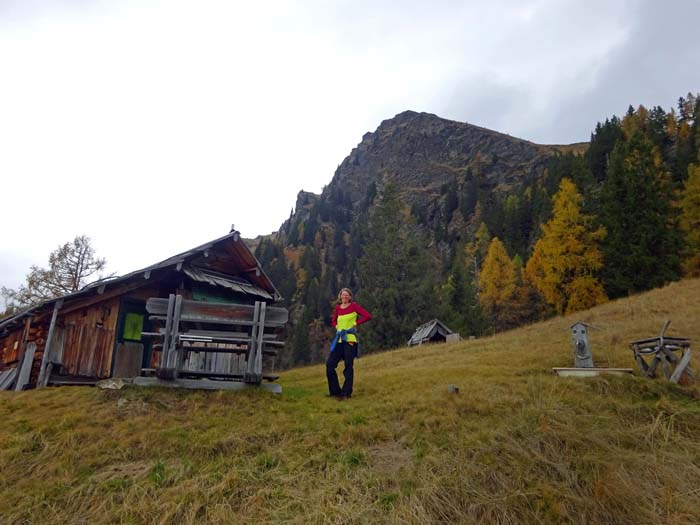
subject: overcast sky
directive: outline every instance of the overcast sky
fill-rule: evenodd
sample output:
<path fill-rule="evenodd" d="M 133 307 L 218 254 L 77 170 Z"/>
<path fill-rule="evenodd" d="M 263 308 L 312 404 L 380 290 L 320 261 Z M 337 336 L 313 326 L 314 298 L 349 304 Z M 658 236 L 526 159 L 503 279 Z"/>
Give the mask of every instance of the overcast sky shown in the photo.
<path fill-rule="evenodd" d="M 88 235 L 113 272 L 122 274 L 148 265 L 227 233 L 232 223 L 246 238 L 275 231 L 289 214 L 299 190 L 319 192 L 363 134 L 403 110 L 427 111 L 449 119 L 465 121 L 540 143 L 568 143 L 588 140 L 595 123 L 639 103 L 671 109 L 682 94 L 700 91 L 700 41 L 696 30 L 700 12 L 699 1 L 414 1 L 262 2 L 146 0 L 0 0 L 0 169 L 3 218 L 0 230 L 0 285 L 19 286 L 32 263 L 46 266 L 49 252 L 80 234 Z"/>

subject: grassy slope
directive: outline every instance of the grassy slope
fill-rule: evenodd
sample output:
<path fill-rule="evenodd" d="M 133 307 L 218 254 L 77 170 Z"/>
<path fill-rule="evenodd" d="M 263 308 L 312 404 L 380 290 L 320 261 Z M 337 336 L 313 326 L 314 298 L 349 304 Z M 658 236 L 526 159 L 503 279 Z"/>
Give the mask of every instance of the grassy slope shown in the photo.
<path fill-rule="evenodd" d="M 362 358 L 356 364 L 356 397 L 343 404 L 325 397 L 325 372 L 318 366 L 290 371 L 281 378 L 284 394 L 276 397 L 261 391 L 238 393 L 170 391 L 132 388 L 114 393 L 81 387 L 0 394 L 0 523 L 240 523 L 265 521 L 357 523 L 489 522 L 494 523 L 700 523 L 700 396 L 697 387 L 682 387 L 637 377 L 577 379 L 553 377 L 551 366 L 570 366 L 573 356 L 568 327 L 575 318 L 587 321 L 599 328 L 589 333 L 597 366 L 633 366 L 628 341 L 656 334 L 667 317 L 673 320 L 669 333 L 700 340 L 700 280 L 681 282 L 645 295 L 608 304 L 572 318 L 559 318 L 494 337 L 450 345 L 405 349 Z M 459 386 L 460 394 L 447 394 L 448 383 Z"/>

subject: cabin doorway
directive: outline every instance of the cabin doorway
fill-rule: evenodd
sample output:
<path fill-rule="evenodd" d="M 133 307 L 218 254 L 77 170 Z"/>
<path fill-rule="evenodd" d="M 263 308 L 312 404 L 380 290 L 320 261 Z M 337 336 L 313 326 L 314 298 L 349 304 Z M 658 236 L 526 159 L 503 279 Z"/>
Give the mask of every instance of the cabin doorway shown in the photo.
<path fill-rule="evenodd" d="M 115 339 L 114 356 L 112 363 L 111 377 L 118 378 L 127 378 L 139 376 L 142 368 L 147 367 L 150 360 L 152 349 L 151 341 L 142 337 L 142 332 L 150 331 L 151 324 L 148 320 L 145 302 L 131 299 L 121 299 L 119 314 Z"/>

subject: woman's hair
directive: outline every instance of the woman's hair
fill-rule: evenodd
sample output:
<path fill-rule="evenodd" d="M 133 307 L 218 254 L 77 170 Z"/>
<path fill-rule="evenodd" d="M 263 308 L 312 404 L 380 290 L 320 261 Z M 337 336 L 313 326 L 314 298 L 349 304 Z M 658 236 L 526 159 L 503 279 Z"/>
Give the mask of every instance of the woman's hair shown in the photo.
<path fill-rule="evenodd" d="M 344 292 L 350 293 L 349 294 L 352 302 L 353 297 L 353 293 L 351 289 L 344 287 L 346 288 L 341 288 L 341 289 L 338 293 L 338 301 L 340 304 L 341 300 L 341 294 Z"/>

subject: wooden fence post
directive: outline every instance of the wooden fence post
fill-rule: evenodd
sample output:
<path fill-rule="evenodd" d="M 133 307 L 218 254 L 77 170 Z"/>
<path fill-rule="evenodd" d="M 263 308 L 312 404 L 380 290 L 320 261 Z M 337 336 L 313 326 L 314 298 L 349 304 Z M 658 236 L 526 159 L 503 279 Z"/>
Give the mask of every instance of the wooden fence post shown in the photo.
<path fill-rule="evenodd" d="M 57 319 L 58 312 L 63 304 L 63 299 L 58 299 L 55 304 L 49 329 L 43 354 L 39 377 L 37 383 L 37 388 L 45 387 L 48 383 L 48 382 L 52 367 L 50 361 L 50 355 L 52 348 L 52 341 Z"/>
<path fill-rule="evenodd" d="M 266 315 L 266 302 L 259 302 L 260 308 L 259 320 L 258 321 L 259 325 L 257 337 L 256 352 L 254 372 L 256 375 L 256 382 L 262 382 L 262 360 L 264 344 L 264 331 Z"/>
<path fill-rule="evenodd" d="M 173 323 L 171 329 L 172 333 L 170 342 L 171 350 L 169 356 L 171 363 L 169 366 L 174 369 L 174 376 L 176 379 L 183 362 L 184 352 L 180 338 L 180 321 L 182 309 L 182 303 L 183 299 L 182 295 L 176 295 L 173 317 Z"/>
<path fill-rule="evenodd" d="M 262 331 L 260 325 L 260 302 L 256 301 L 255 304 L 249 346 L 246 363 L 246 371 L 244 375 L 244 381 L 248 383 L 257 383 L 258 381 L 255 370 L 256 366 L 258 341 L 258 333 Z"/>
<path fill-rule="evenodd" d="M 166 316 L 166 323 L 162 346 L 160 368 L 167 368 L 168 364 L 169 351 L 170 347 L 171 331 L 172 321 L 175 302 L 175 295 L 170 293 L 168 300 Z"/>

